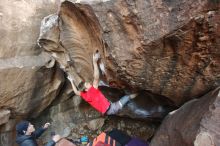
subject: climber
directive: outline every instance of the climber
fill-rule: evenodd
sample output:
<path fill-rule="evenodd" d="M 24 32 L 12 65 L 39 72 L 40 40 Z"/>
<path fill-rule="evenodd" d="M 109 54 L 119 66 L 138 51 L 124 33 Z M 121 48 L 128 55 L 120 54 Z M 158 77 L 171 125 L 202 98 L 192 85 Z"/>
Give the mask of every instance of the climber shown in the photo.
<path fill-rule="evenodd" d="M 22 121 L 16 125 L 16 133 L 17 131 L 16 143 L 20 146 L 38 146 L 36 139 L 38 139 L 50 125 L 50 123 L 47 123 L 43 126 L 45 127 L 40 128 L 35 131 L 34 125 L 27 121 Z M 56 142 L 57 142 L 61 139 L 60 135 L 54 135 L 52 138 L 45 146 L 55 146 Z"/>
<path fill-rule="evenodd" d="M 111 115 L 117 114 L 129 100 L 134 98 L 138 95 L 136 94 L 132 94 L 123 96 L 119 101 L 113 103 L 109 102 L 106 98 L 101 92 L 98 88 L 99 78 L 98 59 L 99 61 L 100 56 L 98 51 L 95 51 L 97 52 L 93 54 L 93 61 L 94 73 L 94 77 L 93 84 L 92 84 L 89 82 L 84 82 L 79 85 L 79 88 L 81 88 L 81 92 L 77 89 L 73 82 L 73 80 L 71 76 L 69 74 L 68 79 L 70 80 L 73 90 L 75 93 L 75 94 L 80 96 L 86 101 L 93 107 L 98 111 L 102 113 L 102 114 Z"/>

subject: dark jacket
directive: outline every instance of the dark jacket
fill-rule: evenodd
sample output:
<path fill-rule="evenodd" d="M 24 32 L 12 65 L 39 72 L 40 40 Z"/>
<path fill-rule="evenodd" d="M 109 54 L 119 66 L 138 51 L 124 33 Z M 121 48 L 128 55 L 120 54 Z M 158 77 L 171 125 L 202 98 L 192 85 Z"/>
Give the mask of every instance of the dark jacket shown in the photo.
<path fill-rule="evenodd" d="M 44 128 L 41 128 L 32 133 L 32 135 L 17 135 L 16 139 L 16 143 L 20 146 L 38 146 L 37 141 L 36 143 L 36 139 L 37 139 L 42 135 L 45 130 Z M 52 140 L 48 142 L 45 146 L 54 146 L 55 144 L 56 143 Z"/>

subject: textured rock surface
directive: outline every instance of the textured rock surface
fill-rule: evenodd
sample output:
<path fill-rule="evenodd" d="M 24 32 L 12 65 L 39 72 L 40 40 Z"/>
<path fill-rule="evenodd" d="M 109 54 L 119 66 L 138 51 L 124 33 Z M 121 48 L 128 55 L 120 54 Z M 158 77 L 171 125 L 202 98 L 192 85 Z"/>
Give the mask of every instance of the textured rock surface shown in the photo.
<path fill-rule="evenodd" d="M 80 7 L 74 5 L 73 3 L 67 1 L 61 4 L 59 15 L 50 15 L 46 17 L 42 20 L 41 27 L 40 35 L 38 41 L 41 47 L 51 54 L 57 61 L 62 69 L 66 72 L 72 74 L 75 84 L 77 85 L 83 80 L 92 81 L 93 73 L 93 68 L 91 59 L 92 53 L 96 51 L 98 47 L 102 53 L 101 47 L 102 49 L 103 47 L 101 36 L 101 32 L 99 24 L 92 10 L 92 8 L 87 5 L 79 5 Z M 129 105 L 129 107 L 121 112 L 120 115 L 125 115 L 134 118 L 144 119 L 151 118 L 160 118 L 167 114 L 169 110 L 165 106 L 170 106 L 169 102 L 167 102 L 165 98 L 147 93 L 148 94 L 143 94 L 136 100 Z M 151 97 L 155 98 L 153 101 Z M 111 95 L 109 99 L 112 99 Z M 119 99 L 119 95 L 116 99 Z"/>
<path fill-rule="evenodd" d="M 49 105 L 55 98 L 59 92 L 64 79 L 61 71 L 54 66 L 53 58 L 38 47 L 36 41 L 38 37 L 41 20 L 47 15 L 56 12 L 57 8 L 57 4 L 53 0 L 49 1 L 47 0 L 33 1 L 25 0 L 21 1 L 7 0 L 0 0 L 0 22 L 1 26 L 0 31 L 0 80 L 0 109 L 6 109 L 11 111 L 9 122 L 0 126 L 0 146 L 11 146 L 14 142 L 14 138 L 12 139 L 14 131 L 14 126 L 20 117 L 35 117 Z M 0 123 L 6 122 L 2 120 Z"/>
<path fill-rule="evenodd" d="M 0 126 L 0 145 L 3 146 L 14 146 L 15 144 L 15 126 L 18 121 L 18 119 L 9 119 L 9 121 L 3 125 Z"/>
<path fill-rule="evenodd" d="M 91 107 L 81 102 L 80 98 L 71 99 L 72 93 L 69 89 L 67 93 L 61 89 L 63 78 L 62 71 L 54 66 L 54 58 L 62 69 L 74 77 L 76 85 L 83 80 L 92 80 L 93 69 L 91 62 L 93 53 L 97 48 L 101 52 L 102 60 L 105 64 L 107 72 L 102 78 L 112 86 L 134 91 L 138 89 L 149 90 L 156 94 L 165 96 L 171 99 L 178 105 L 195 97 L 199 97 L 220 83 L 219 48 L 220 20 L 218 0 L 173 1 L 151 0 L 109 0 L 77 0 L 77 2 L 87 3 L 91 5 L 78 4 L 74 5 L 66 1 L 60 7 L 58 13 L 55 14 L 59 1 L 51 0 L 27 1 L 0 0 L 0 69 L 0 109 L 7 109 L 11 111 L 9 121 L 0 127 L 0 145 L 12 146 L 13 129 L 16 122 L 23 117 L 35 118 L 40 113 L 51 103 L 59 93 L 61 100 L 54 101 L 52 108 L 45 111 L 41 121 L 48 120 L 52 121 L 57 132 L 63 135 L 78 138 L 80 133 L 87 134 L 87 125 L 89 121 L 101 117 Z M 136 126 L 134 121 L 124 120 L 127 124 L 112 125 L 129 129 L 128 125 L 132 126 L 128 133 L 136 135 L 134 129 L 143 127 L 142 132 L 147 129 L 143 122 Z M 46 27 L 40 35 L 41 40 L 37 41 L 41 19 L 51 14 L 51 16 L 44 19 L 45 25 L 54 20 L 55 25 Z M 209 134 L 205 132 L 198 135 L 195 144 L 203 143 L 200 139 L 209 138 Z M 42 48 L 37 46 L 38 42 Z"/>
<path fill-rule="evenodd" d="M 44 16 L 54 12 L 57 7 L 53 1 L 41 1 L 37 2 L 23 1 L 1 1 L 1 24 L 2 26 L 0 30 L 1 37 L 0 48 L 0 61 L 1 65 L 0 72 L 0 83 L 1 81 L 0 90 L 0 108 L 6 108 L 11 109 L 12 113 L 19 115 L 27 115 L 30 111 L 33 117 L 35 116 L 48 106 L 58 93 L 63 79 L 62 74 L 58 69 L 54 68 L 46 68 L 47 64 L 54 61 L 47 53 L 42 52 L 42 49 L 38 48 L 36 42 L 39 33 L 40 21 Z M 52 65 L 48 67 L 53 67 L 53 63 Z"/>
<path fill-rule="evenodd" d="M 49 105 L 59 92 L 59 89 L 63 79 L 61 72 L 58 70 L 54 69 L 38 68 L 34 69 L 30 68 L 16 69 L 11 68 L 13 69 L 9 69 L 1 70 L 0 72 L 0 76 L 6 77 L 4 78 L 0 78 L 1 84 L 2 82 L 1 87 L 0 94 L 2 95 L 0 99 L 0 107 L 2 108 L 6 108 L 11 109 L 11 110 L 14 115 L 25 116 L 31 112 L 31 117 L 35 117 Z"/>
<path fill-rule="evenodd" d="M 217 88 L 201 98 L 202 99 L 196 99 L 189 102 L 185 104 L 179 109 L 171 113 L 165 118 L 156 134 L 151 143 L 151 146 L 179 146 L 177 145 L 186 146 L 216 146 L 220 145 L 220 121 L 220 88 Z"/>
<path fill-rule="evenodd" d="M 104 124 L 105 120 L 104 118 L 96 118 L 98 119 L 94 119 L 88 122 L 87 125 L 89 129 L 94 131 L 100 129 L 101 129 Z"/>
<path fill-rule="evenodd" d="M 11 113 L 10 110 L 0 110 L 0 125 L 7 123 L 9 121 L 10 113 Z"/>
<path fill-rule="evenodd" d="M 213 1 L 163 1 L 158 0 L 154 1 L 144 1 L 140 0 L 134 1 L 126 1 L 121 0 L 117 1 L 110 1 L 103 4 L 92 5 L 96 15 L 103 30 L 103 38 L 105 42 L 105 57 L 106 65 L 109 71 L 107 78 L 110 83 L 115 81 L 119 86 L 121 82 L 127 86 L 150 90 L 155 93 L 169 97 L 178 104 L 182 103 L 191 98 L 201 96 L 215 86 L 219 84 L 219 73 L 220 69 L 219 62 L 219 32 L 220 28 L 219 23 L 219 4 L 213 4 Z M 194 20 L 201 14 L 203 18 L 200 24 Z M 207 10 L 218 10 L 213 14 Z"/>
<path fill-rule="evenodd" d="M 140 0 L 134 1 L 129 1 L 119 0 L 117 1 L 109 1 L 102 3 L 93 3 L 89 5 L 74 4 L 70 2 L 66 1 L 62 3 L 58 14 L 60 22 L 59 27 L 59 40 L 55 41 L 56 46 L 62 46 L 70 58 L 72 70 L 76 78 L 76 85 L 83 80 L 92 80 L 93 71 L 91 61 L 92 53 L 98 48 L 102 55 L 102 61 L 105 62 L 107 73 L 105 77 L 109 84 L 120 88 L 143 89 L 151 90 L 154 93 L 166 96 L 173 100 L 178 105 L 183 103 L 191 98 L 198 97 L 202 95 L 219 84 L 219 29 L 219 2 L 206 0 L 201 2 L 199 1 L 145 1 Z M 50 45 L 52 52 L 59 52 L 60 48 L 54 48 L 49 37 L 45 41 Z M 64 56 L 61 60 L 65 60 Z"/>
<path fill-rule="evenodd" d="M 38 41 L 41 47 L 48 52 L 52 54 L 59 64 L 62 69 L 72 75 L 74 79 L 75 84 L 77 85 L 83 80 L 91 81 L 93 76 L 93 69 L 91 59 L 92 61 L 92 55 L 96 49 L 101 49 L 103 48 L 101 36 L 101 29 L 99 25 L 98 21 L 91 7 L 87 5 L 81 5 L 81 9 L 85 10 L 88 15 L 83 14 L 80 9 L 70 2 L 66 1 L 61 5 L 59 13 L 59 17 L 54 15 L 44 18 L 42 22 L 41 27 L 40 35 Z"/>

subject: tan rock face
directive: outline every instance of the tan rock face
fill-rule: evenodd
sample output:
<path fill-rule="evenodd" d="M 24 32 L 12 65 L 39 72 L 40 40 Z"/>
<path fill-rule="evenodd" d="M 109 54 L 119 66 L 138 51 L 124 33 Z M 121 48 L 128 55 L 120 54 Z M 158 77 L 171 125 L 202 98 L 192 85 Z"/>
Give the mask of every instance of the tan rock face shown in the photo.
<path fill-rule="evenodd" d="M 59 89 L 63 79 L 62 75 L 60 71 L 55 69 L 47 69 L 39 68 L 33 69 L 31 68 L 15 69 L 10 69 L 0 70 L 0 76 L 4 77 L 6 78 L 0 78 L 1 84 L 0 92 L 1 96 L 0 101 L 0 107 L 2 108 L 6 107 L 12 110 L 13 113 L 17 115 L 21 115 L 26 116 L 29 112 L 33 112 L 31 116 L 35 117 L 38 114 L 49 105 L 59 92 Z"/>
<path fill-rule="evenodd" d="M 191 101 L 185 104 L 179 109 L 171 113 L 165 118 L 155 136 L 152 141 L 150 146 L 178 146 L 176 145 L 187 146 L 215 146 L 220 145 L 219 137 L 220 127 L 219 119 L 220 117 L 219 111 L 220 107 L 219 104 L 220 96 L 220 88 L 215 89 L 217 90 L 212 91 L 200 99 Z"/>
<path fill-rule="evenodd" d="M 9 121 L 10 113 L 12 113 L 8 110 L 0 110 L 0 125 L 7 123 Z"/>
<path fill-rule="evenodd" d="M 60 8 L 59 15 L 54 15 L 46 17 L 42 20 L 41 27 L 40 35 L 38 41 L 41 47 L 52 55 L 57 61 L 62 69 L 69 74 L 73 76 L 75 84 L 77 85 L 84 80 L 89 81 L 93 81 L 93 77 L 92 54 L 98 49 L 102 53 L 103 44 L 101 37 L 101 29 L 97 19 L 91 7 L 87 5 L 80 5 L 80 7 L 75 6 L 73 3 L 67 1 L 62 3 Z M 84 11 L 87 13 L 85 14 L 81 13 Z"/>
<path fill-rule="evenodd" d="M 37 46 L 37 40 L 39 33 L 40 23 L 43 17 L 56 11 L 58 5 L 53 1 L 44 0 L 36 1 L 30 1 L 26 0 L 22 1 L 5 0 L 0 0 L 0 22 L 1 26 L 0 31 L 0 80 L 0 109 L 1 113 L 0 141 L 0 145 L 9 146 L 14 145 L 15 135 L 15 130 L 14 128 L 16 123 L 21 118 L 18 116 L 27 117 L 35 117 L 49 105 L 55 98 L 59 92 L 64 79 L 63 74 L 59 69 L 54 66 L 54 60 L 48 53 L 42 52 L 42 49 Z M 5 114 L 1 110 L 9 109 L 11 114 Z"/>
<path fill-rule="evenodd" d="M 56 11 L 58 5 L 53 1 L 47 1 L 43 0 L 39 1 L 27 1 L 29 0 L 20 1 L 6 0 L 8 1 L 1 0 L 0 5 L 0 22 L 1 26 L 0 31 L 0 80 L 0 111 L 6 109 L 10 110 L 11 114 L 1 115 L 1 124 L 5 123 L 11 118 L 15 121 L 19 116 L 26 117 L 30 113 L 29 117 L 35 117 L 49 105 L 58 94 L 64 79 L 63 74 L 54 64 L 54 59 L 48 54 L 42 51 L 42 49 L 37 46 L 37 40 L 39 32 L 40 22 L 44 16 Z M 11 122 L 0 126 L 0 145 L 10 145 L 15 142 L 10 139 L 11 135 L 8 131 L 12 131 L 16 122 Z M 7 128 L 7 124 L 12 128 Z"/>

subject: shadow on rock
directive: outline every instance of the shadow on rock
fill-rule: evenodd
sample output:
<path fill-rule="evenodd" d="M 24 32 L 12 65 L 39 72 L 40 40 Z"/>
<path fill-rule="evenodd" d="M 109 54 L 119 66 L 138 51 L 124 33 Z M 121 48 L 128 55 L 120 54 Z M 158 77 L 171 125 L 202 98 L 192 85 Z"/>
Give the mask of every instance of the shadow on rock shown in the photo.
<path fill-rule="evenodd" d="M 130 100 L 126 106 L 117 114 L 120 116 L 124 116 L 136 119 L 151 120 L 161 120 L 170 112 L 176 109 L 177 108 L 172 101 L 167 98 L 167 97 L 151 93 L 151 92 L 144 90 L 138 92 L 138 96 L 134 99 Z M 112 88 L 104 86 L 100 86 L 102 87 L 99 87 L 102 92 L 110 101 L 114 102 L 120 99 L 125 94 L 123 91 L 116 88 Z"/>

